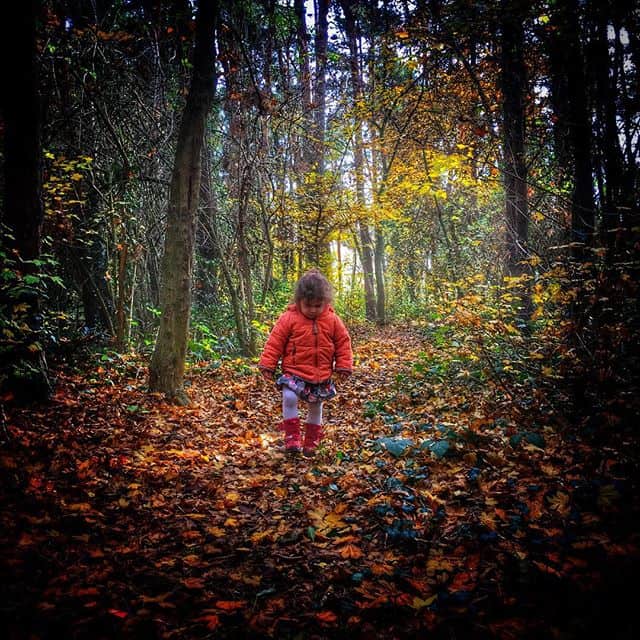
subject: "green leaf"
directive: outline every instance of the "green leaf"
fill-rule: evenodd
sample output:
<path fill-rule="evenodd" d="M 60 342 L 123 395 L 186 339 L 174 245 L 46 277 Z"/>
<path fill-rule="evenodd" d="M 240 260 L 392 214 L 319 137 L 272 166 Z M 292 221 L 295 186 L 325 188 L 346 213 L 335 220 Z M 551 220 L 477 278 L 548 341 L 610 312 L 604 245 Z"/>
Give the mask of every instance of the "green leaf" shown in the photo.
<path fill-rule="evenodd" d="M 448 440 L 444 439 L 438 440 L 433 440 L 429 439 L 422 442 L 421 447 L 423 449 L 429 449 L 432 454 L 437 458 L 441 458 L 445 456 L 448 451 L 450 447 Z"/>
<path fill-rule="evenodd" d="M 533 432 L 527 432 L 524 434 L 527 441 L 528 442 L 539 448 L 545 448 L 545 442 L 544 438 L 541 434 Z"/>
<path fill-rule="evenodd" d="M 406 438 L 384 437 L 376 439 L 376 444 L 390 453 L 395 457 L 400 457 L 414 444 L 413 440 Z"/>

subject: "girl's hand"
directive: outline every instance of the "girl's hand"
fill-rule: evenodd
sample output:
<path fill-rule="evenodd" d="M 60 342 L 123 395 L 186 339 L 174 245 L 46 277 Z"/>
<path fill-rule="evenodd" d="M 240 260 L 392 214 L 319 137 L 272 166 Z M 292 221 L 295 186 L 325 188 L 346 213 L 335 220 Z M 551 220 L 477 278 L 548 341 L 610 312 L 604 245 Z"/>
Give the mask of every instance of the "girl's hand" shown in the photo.
<path fill-rule="evenodd" d="M 347 371 L 337 371 L 336 374 L 340 383 L 344 382 L 350 377 L 351 373 Z"/>
<path fill-rule="evenodd" d="M 261 374 L 264 380 L 268 382 L 272 382 L 274 378 L 274 373 L 270 371 L 266 370 L 261 370 Z"/>

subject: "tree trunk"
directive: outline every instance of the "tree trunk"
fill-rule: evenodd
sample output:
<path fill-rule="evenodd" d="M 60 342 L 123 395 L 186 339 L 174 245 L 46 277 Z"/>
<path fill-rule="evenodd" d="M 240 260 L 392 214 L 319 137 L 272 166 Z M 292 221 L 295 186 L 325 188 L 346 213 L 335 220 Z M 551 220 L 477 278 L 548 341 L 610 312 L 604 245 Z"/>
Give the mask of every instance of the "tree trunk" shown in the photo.
<path fill-rule="evenodd" d="M 113 322 L 114 312 L 114 305 L 106 276 L 108 272 L 108 255 L 103 237 L 94 237 L 86 241 L 86 245 L 82 249 L 77 259 L 80 263 L 80 283 L 84 313 L 85 325 L 89 330 L 107 332 L 112 336 L 117 332 Z"/>
<path fill-rule="evenodd" d="M 217 15 L 217 3 L 209 0 L 199 0 L 196 26 L 196 38 L 192 79 L 180 128 L 170 189 L 165 248 L 162 265 L 161 316 L 159 332 L 150 367 L 150 390 L 163 392 L 171 400 L 182 404 L 189 403 L 183 388 L 184 372 L 189 326 L 196 213 L 200 195 L 201 165 L 201 153 L 204 137 L 206 120 L 213 94 L 214 60 L 213 34 Z"/>
<path fill-rule="evenodd" d="M 314 119 L 315 137 L 313 146 L 317 173 L 322 176 L 325 170 L 326 87 L 327 52 L 328 44 L 328 0 L 315 0 L 316 29 L 315 34 L 315 53 L 316 69 L 314 87 Z"/>
<path fill-rule="evenodd" d="M 363 274 L 365 297 L 365 315 L 367 319 L 372 322 L 376 320 L 377 307 L 374 274 L 374 262 L 373 243 L 370 230 L 365 221 L 361 221 L 357 223 L 361 246 L 361 257 Z"/>
<path fill-rule="evenodd" d="M 228 257 L 224 252 L 218 234 L 218 206 L 211 184 L 209 168 L 205 165 L 202 176 L 202 195 L 204 206 L 203 226 L 208 236 L 207 240 L 210 245 L 214 255 L 220 266 L 230 299 L 236 327 L 236 334 L 241 351 L 246 354 L 249 350 L 247 323 L 242 310 L 242 302 L 238 292 L 238 288 L 231 274 Z"/>
<path fill-rule="evenodd" d="M 382 325 L 386 323 L 386 300 L 384 270 L 385 268 L 385 238 L 380 220 L 375 220 L 375 231 L 374 266 L 376 297 L 376 322 Z M 381 195 L 384 184 L 390 168 L 384 153 L 374 149 L 371 166 L 371 176 L 372 188 L 374 195 L 374 201 L 373 205 L 375 208 Z M 378 168 L 380 168 L 382 175 L 382 180 L 378 176 Z"/>
<path fill-rule="evenodd" d="M 502 1 L 502 59 L 501 80 L 503 96 L 502 112 L 503 116 L 503 155 L 505 198 L 507 270 L 511 276 L 521 275 L 526 270 L 523 261 L 527 258 L 528 225 L 529 221 L 527 191 L 527 168 L 525 154 L 525 101 L 527 81 L 524 60 L 524 31 L 523 27 L 524 11 L 521 2 Z"/>
<path fill-rule="evenodd" d="M 313 79 L 312 126 L 309 131 L 310 140 L 306 146 L 310 150 L 311 156 L 308 167 L 311 171 L 306 188 L 306 215 L 310 224 L 308 242 L 305 253 L 305 263 L 327 271 L 331 265 L 330 245 L 327 238 L 329 222 L 326 204 L 329 196 L 329 186 L 324 182 L 325 168 L 326 91 L 326 79 L 328 36 L 328 0 L 314 0 L 315 22 L 314 52 L 315 58 L 315 72 Z"/>
<path fill-rule="evenodd" d="M 36 45 L 36 32 L 41 6 L 37 0 L 27 0 L 17 3 L 4 3 L 1 19 L 3 25 L 1 54 L 5 64 L 3 97 L 1 105 L 4 129 L 4 222 L 12 236 L 7 239 L 9 257 L 15 255 L 16 268 L 21 274 L 20 293 L 0 300 L 0 314 L 21 328 L 7 349 L 1 342 L 2 365 L 0 369 L 0 388 L 21 402 L 35 402 L 47 400 L 52 392 L 42 339 L 41 292 L 41 279 L 36 262 L 40 255 L 41 231 L 44 216 L 42 190 L 41 106 L 38 88 L 39 67 Z M 7 292 L 4 286 L 0 291 L 3 298 Z"/>
<path fill-rule="evenodd" d="M 249 246 L 247 241 L 248 235 L 248 217 L 249 199 L 247 193 L 243 193 L 238 204 L 238 223 L 237 227 L 238 245 L 238 262 L 240 282 L 240 288 L 245 307 L 247 320 L 246 325 L 247 337 L 246 346 L 243 350 L 243 355 L 249 356 L 253 356 L 257 355 L 256 333 L 252 323 L 255 318 L 255 307 L 251 275 L 250 254 Z"/>
<path fill-rule="evenodd" d="M 626 197 L 624 186 L 623 158 L 620 146 L 616 108 L 616 92 L 615 81 L 612 77 L 612 63 L 610 59 L 608 33 L 609 26 L 608 3 L 594 3 L 591 7 L 592 37 L 589 64 L 595 76 L 595 104 L 597 139 L 604 172 L 600 197 L 602 203 L 603 233 L 603 241 L 612 251 L 616 250 L 618 229 L 624 225 Z"/>
<path fill-rule="evenodd" d="M 577 0 L 565 0 L 556 5 L 554 16 L 554 28 L 550 33 L 550 55 L 552 74 L 552 96 L 555 114 L 557 119 L 554 127 L 556 138 L 557 161 L 561 171 L 571 166 L 572 196 L 572 214 L 571 237 L 574 247 L 573 253 L 577 258 L 584 257 L 584 246 L 592 243 L 595 229 L 595 208 L 593 186 L 592 133 L 587 98 L 584 55 L 582 49 L 579 21 L 579 9 Z"/>
<path fill-rule="evenodd" d="M 224 38 L 225 55 L 222 62 L 228 94 L 224 105 L 229 123 L 229 142 L 225 150 L 224 164 L 227 169 L 227 189 L 233 214 L 233 235 L 235 242 L 234 263 L 229 271 L 234 277 L 238 297 L 241 304 L 241 316 L 235 315 L 242 353 L 248 356 L 256 354 L 256 332 L 252 324 L 255 317 L 255 305 L 253 295 L 251 254 L 248 237 L 254 223 L 251 201 L 257 179 L 255 140 L 251 118 L 251 94 L 256 91 L 247 68 L 250 63 L 238 39 L 237 28 L 245 31 L 251 27 L 244 22 L 246 16 L 242 14 L 241 7 L 234 6 L 230 17 L 237 21 L 236 31 L 228 31 Z"/>
<path fill-rule="evenodd" d="M 271 234 L 271 214 L 267 194 L 271 194 L 272 199 L 276 196 L 275 189 L 269 189 L 269 176 L 264 168 L 268 163 L 269 152 L 274 138 L 278 138 L 276 133 L 272 137 L 271 122 L 267 112 L 260 110 L 260 149 L 258 161 L 260 168 L 257 174 L 257 187 L 259 192 L 264 195 L 259 200 L 261 226 L 264 237 L 265 250 L 263 254 L 264 267 L 260 300 L 260 305 L 264 305 L 272 288 L 273 276 L 273 266 L 275 251 L 274 243 Z M 266 38 L 263 74 L 264 83 L 263 90 L 268 102 L 273 102 L 272 73 L 274 38 L 276 34 L 275 8 L 276 0 L 268 0 L 266 7 L 268 19 L 268 29 Z M 288 164 L 285 159 L 284 165 Z"/>
<path fill-rule="evenodd" d="M 309 60 L 309 37 L 306 25 L 306 8 L 304 0 L 294 0 L 294 4 L 297 23 L 297 41 L 299 60 L 299 68 L 298 81 L 300 88 L 303 113 L 304 127 L 307 132 L 313 130 L 311 117 L 312 111 L 311 84 L 311 74 Z M 310 168 L 313 158 L 313 150 L 308 141 L 303 136 L 298 146 L 297 158 L 295 163 L 298 175 L 303 176 Z"/>
<path fill-rule="evenodd" d="M 355 125 L 354 148 L 354 166 L 356 186 L 356 200 L 361 210 L 365 211 L 364 172 L 364 161 L 362 123 L 357 114 L 357 106 L 362 97 L 362 90 L 363 82 L 358 53 L 358 39 L 357 26 L 353 9 L 353 0 L 341 0 L 340 4 L 345 17 L 345 30 L 348 42 L 350 55 L 350 70 L 352 90 L 352 105 L 354 109 Z M 365 313 L 367 320 L 373 322 L 376 318 L 376 301 L 374 281 L 373 252 L 371 234 L 365 221 L 359 221 L 357 224 L 360 242 L 365 295 Z"/>
<path fill-rule="evenodd" d="M 119 253 L 118 268 L 118 289 L 116 315 L 116 347 L 120 350 L 124 349 L 127 331 L 126 324 L 127 319 L 126 310 L 127 294 L 126 277 L 128 258 L 128 245 L 125 243 Z"/>
<path fill-rule="evenodd" d="M 383 231 L 379 223 L 375 231 L 376 242 L 375 251 L 376 298 L 376 322 L 382 325 L 386 323 L 386 313 L 385 308 L 386 304 L 385 283 L 385 241 Z"/>

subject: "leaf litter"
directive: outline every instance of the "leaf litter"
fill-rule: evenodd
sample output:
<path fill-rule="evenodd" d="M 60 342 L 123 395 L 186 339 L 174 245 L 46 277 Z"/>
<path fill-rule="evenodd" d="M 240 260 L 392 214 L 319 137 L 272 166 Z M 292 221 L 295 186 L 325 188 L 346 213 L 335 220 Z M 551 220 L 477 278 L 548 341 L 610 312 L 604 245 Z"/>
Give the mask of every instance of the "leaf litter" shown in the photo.
<path fill-rule="evenodd" d="M 575 430 L 539 426 L 542 415 L 516 415 L 489 382 L 483 394 L 410 381 L 411 362 L 424 347 L 416 329 L 389 327 L 354 333 L 358 370 L 324 409 L 328 435 L 314 459 L 286 457 L 279 449 L 279 396 L 242 362 L 227 362 L 214 371 L 193 367 L 188 379 L 192 406 L 180 409 L 147 392 L 139 363 L 103 371 L 98 378 L 60 371 L 57 395 L 49 407 L 24 409 L 7 406 L 0 458 L 2 509 L 0 535 L 3 625 L 9 638 L 45 638 L 54 633 L 73 638 L 378 637 L 570 638 L 627 624 L 625 579 L 638 565 L 638 497 L 623 440 L 612 437 L 607 448 L 596 448 Z M 596 600 L 601 616 L 588 604 Z"/>

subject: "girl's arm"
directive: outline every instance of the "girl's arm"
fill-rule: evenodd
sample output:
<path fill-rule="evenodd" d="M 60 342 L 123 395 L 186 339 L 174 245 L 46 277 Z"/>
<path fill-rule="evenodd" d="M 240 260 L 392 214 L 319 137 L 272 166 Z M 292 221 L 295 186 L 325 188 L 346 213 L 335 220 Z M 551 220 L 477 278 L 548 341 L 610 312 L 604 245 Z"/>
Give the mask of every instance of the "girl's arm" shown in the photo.
<path fill-rule="evenodd" d="M 340 318 L 336 315 L 336 324 L 334 336 L 335 348 L 335 368 L 336 372 L 340 372 L 348 374 L 352 373 L 353 367 L 353 356 L 350 336 L 346 327 Z"/>
<path fill-rule="evenodd" d="M 289 325 L 285 312 L 279 317 L 270 334 L 265 344 L 258 366 L 263 373 L 267 372 L 271 374 L 275 372 L 279 361 L 283 354 L 289 334 Z"/>

